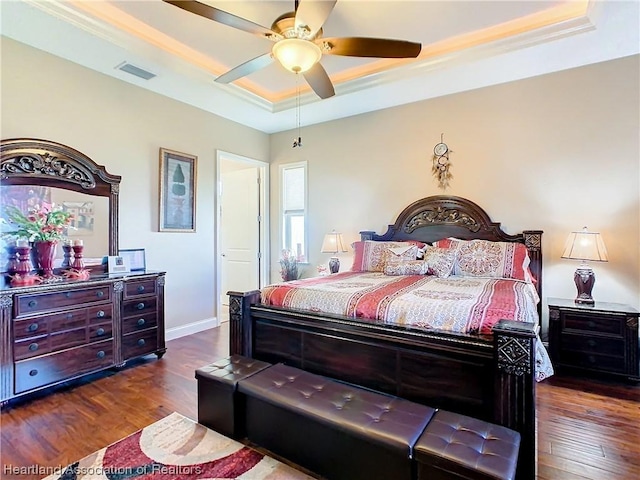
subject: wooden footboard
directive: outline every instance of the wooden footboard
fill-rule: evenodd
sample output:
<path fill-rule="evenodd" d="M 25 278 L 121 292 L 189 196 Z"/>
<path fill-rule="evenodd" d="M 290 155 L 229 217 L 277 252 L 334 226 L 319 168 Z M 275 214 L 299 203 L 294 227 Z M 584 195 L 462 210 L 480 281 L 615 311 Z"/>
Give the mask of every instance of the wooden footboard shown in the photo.
<path fill-rule="evenodd" d="M 433 407 L 445 409 L 500 424 L 520 432 L 522 436 L 518 473 L 518 479 L 532 479 L 535 475 L 535 400 L 534 357 L 535 325 L 502 320 L 495 325 L 492 336 L 465 335 L 436 332 L 421 332 L 362 322 L 340 316 L 332 316 L 260 305 L 259 291 L 246 292 L 230 292 L 230 352 L 273 363 L 280 362 L 312 372 L 392 394 Z"/>

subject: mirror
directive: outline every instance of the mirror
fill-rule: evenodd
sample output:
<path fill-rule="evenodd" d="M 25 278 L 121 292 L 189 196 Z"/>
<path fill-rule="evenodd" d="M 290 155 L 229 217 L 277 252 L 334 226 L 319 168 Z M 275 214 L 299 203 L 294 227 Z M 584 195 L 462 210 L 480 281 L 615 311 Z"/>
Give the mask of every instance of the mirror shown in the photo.
<path fill-rule="evenodd" d="M 83 256 L 87 259 L 101 259 L 106 255 L 116 255 L 118 251 L 118 196 L 121 177 L 107 173 L 103 166 L 98 165 L 85 155 L 67 146 L 46 140 L 32 139 L 10 139 L 0 141 L 0 214 L 6 205 L 12 205 L 24 212 L 36 205 L 53 206 L 69 212 L 73 215 L 72 225 L 64 233 L 71 242 L 80 241 L 84 246 Z M 54 266 L 58 266 L 62 262 L 63 250 L 59 245 Z M 0 271 L 6 271 L 6 260 L 0 263 Z M 2 232 L 7 231 L 7 226 L 2 224 Z"/>

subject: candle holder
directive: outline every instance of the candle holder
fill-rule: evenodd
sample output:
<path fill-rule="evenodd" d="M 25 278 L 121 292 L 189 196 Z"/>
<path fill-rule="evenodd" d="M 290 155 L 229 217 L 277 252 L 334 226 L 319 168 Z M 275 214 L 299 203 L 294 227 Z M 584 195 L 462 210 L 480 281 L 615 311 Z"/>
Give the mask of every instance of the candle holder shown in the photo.
<path fill-rule="evenodd" d="M 74 258 L 73 262 L 71 266 L 74 270 L 84 270 L 83 251 L 83 247 L 82 243 L 76 242 L 72 247 L 74 254 Z"/>
<path fill-rule="evenodd" d="M 6 271 L 8 275 L 12 275 L 16 273 L 18 265 L 17 245 L 15 243 L 11 243 L 5 247 L 7 254 L 7 258 Z"/>
<path fill-rule="evenodd" d="M 72 245 L 69 243 L 64 243 L 62 247 L 63 251 L 63 261 L 61 265 L 61 268 L 66 269 L 71 267 Z"/>

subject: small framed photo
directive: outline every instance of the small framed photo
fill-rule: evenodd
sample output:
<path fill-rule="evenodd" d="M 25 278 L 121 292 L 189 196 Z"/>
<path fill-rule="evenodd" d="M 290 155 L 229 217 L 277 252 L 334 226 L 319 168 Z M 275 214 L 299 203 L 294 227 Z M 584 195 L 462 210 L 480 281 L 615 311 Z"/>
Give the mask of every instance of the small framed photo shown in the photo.
<path fill-rule="evenodd" d="M 197 169 L 197 157 L 163 148 L 160 148 L 159 227 L 159 232 L 196 232 L 196 191 Z"/>
<path fill-rule="evenodd" d="M 128 263 L 130 271 L 142 271 L 146 270 L 145 251 L 144 249 L 124 249 L 119 251 L 119 256 L 123 257 Z"/>
<path fill-rule="evenodd" d="M 107 261 L 108 269 L 108 274 L 117 273 L 125 273 L 129 272 L 129 265 L 126 258 L 122 256 L 118 255 L 119 256 L 108 256 L 108 263 Z"/>

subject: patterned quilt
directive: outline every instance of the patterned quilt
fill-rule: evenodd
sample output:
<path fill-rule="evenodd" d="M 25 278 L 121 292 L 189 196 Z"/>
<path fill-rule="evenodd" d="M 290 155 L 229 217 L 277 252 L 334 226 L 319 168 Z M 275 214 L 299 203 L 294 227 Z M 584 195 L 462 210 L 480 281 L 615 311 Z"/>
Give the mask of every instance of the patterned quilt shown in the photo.
<path fill-rule="evenodd" d="M 512 279 L 455 277 L 442 278 L 426 275 L 387 276 L 380 272 L 346 272 L 333 275 L 270 285 L 262 289 L 261 300 L 263 304 L 324 313 L 336 314 L 398 326 L 464 333 L 490 334 L 494 324 L 501 319 L 538 323 L 538 318 L 536 306 L 539 300 L 535 287 L 530 283 Z M 536 350 L 538 380 L 553 374 L 548 354 L 539 340 Z"/>

